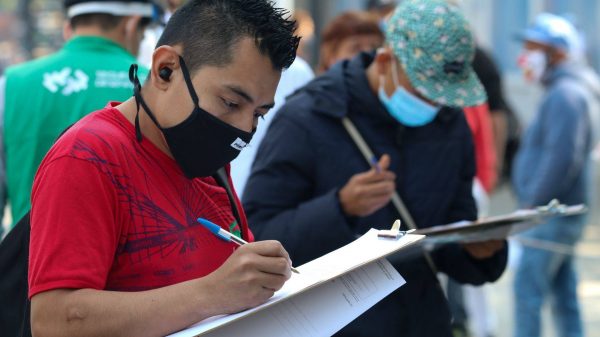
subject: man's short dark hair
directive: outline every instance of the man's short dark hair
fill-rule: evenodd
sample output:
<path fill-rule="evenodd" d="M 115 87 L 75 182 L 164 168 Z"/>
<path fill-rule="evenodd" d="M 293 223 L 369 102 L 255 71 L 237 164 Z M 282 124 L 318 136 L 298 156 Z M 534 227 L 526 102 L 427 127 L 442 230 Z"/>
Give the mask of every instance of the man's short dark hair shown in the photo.
<path fill-rule="evenodd" d="M 183 56 L 188 66 L 192 72 L 203 66 L 221 66 L 229 64 L 232 60 L 234 52 L 233 46 L 244 37 L 250 37 L 254 39 L 257 47 L 263 55 L 268 55 L 275 69 L 281 70 L 289 67 L 294 60 L 300 37 L 293 36 L 297 23 L 290 19 L 286 10 L 273 7 L 273 3 L 268 0 L 190 0 L 187 4 L 176 11 L 171 18 L 158 42 L 157 47 L 164 45 L 181 45 L 183 49 Z"/>

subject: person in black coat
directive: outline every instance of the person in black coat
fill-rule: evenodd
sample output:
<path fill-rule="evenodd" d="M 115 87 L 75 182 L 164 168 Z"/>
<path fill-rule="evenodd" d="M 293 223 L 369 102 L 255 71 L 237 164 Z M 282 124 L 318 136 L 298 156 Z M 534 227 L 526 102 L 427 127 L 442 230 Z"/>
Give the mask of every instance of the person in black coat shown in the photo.
<path fill-rule="evenodd" d="M 400 215 L 389 201 L 394 190 L 401 196 L 419 228 L 476 218 L 476 209 L 471 190 L 475 170 L 473 145 L 470 132 L 460 106 L 477 105 L 485 100 L 485 94 L 470 65 L 474 50 L 471 34 L 464 18 L 444 1 L 421 1 L 405 0 L 388 22 L 387 41 L 389 46 L 374 53 L 363 53 L 348 61 L 343 61 L 290 97 L 273 121 L 259 150 L 242 199 L 252 230 L 258 239 L 278 239 L 286 247 L 295 265 L 300 265 L 347 244 L 371 228 L 388 229 Z M 451 337 L 451 319 L 446 300 L 433 271 L 420 254 L 407 261 L 391 257 L 392 263 L 408 282 L 339 332 L 338 336 L 356 336 Z M 467 245 L 449 244 L 433 252 L 432 257 L 436 268 L 459 282 L 478 285 L 498 279 L 506 266 L 507 246 L 504 240 Z M 352 121 L 379 159 L 377 164 L 367 162 L 340 122 L 345 116 Z M 414 28 L 428 27 L 427 34 Z"/>

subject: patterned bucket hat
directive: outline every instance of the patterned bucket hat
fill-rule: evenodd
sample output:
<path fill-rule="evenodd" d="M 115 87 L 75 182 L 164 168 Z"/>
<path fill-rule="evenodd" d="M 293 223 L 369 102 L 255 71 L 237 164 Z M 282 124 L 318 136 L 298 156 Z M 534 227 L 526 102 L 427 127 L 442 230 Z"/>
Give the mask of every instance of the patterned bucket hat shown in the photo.
<path fill-rule="evenodd" d="M 484 89 L 472 67 L 472 63 L 475 52 L 475 45 L 469 24 L 456 7 L 448 4 L 445 0 L 405 0 L 397 8 L 387 24 L 386 40 L 399 60 L 412 85 L 422 96 L 441 105 L 461 107 L 474 106 L 484 103 L 487 99 Z"/>

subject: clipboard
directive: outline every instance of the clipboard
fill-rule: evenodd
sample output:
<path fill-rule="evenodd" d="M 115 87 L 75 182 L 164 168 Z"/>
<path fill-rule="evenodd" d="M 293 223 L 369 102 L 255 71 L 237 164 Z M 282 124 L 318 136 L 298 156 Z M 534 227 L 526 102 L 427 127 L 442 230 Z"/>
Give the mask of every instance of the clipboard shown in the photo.
<path fill-rule="evenodd" d="M 406 282 L 385 258 L 392 254 L 415 245 L 425 237 L 400 231 L 396 238 L 378 237 L 379 230 L 372 229 L 354 241 L 336 250 L 298 267 L 300 274 L 293 274 L 291 279 L 267 302 L 257 307 L 236 314 L 211 317 L 188 328 L 172 334 L 166 337 L 195 337 L 199 336 L 222 337 L 261 337 L 269 335 L 284 336 L 318 336 L 331 335 Z M 351 284 L 358 279 L 362 279 L 358 287 Z M 306 327 L 310 327 L 310 332 L 302 332 Z"/>
<path fill-rule="evenodd" d="M 426 244 L 441 244 L 454 242 L 467 243 L 478 242 L 492 240 L 502 240 L 536 226 L 541 225 L 549 218 L 574 216 L 586 213 L 588 209 L 585 205 L 581 204 L 569 206 L 561 204 L 555 199 L 545 206 L 538 207 L 534 209 L 519 210 L 505 215 L 495 216 L 485 218 L 474 221 L 462 221 L 450 224 L 421 229 L 413 233 L 427 236 L 423 243 Z"/>

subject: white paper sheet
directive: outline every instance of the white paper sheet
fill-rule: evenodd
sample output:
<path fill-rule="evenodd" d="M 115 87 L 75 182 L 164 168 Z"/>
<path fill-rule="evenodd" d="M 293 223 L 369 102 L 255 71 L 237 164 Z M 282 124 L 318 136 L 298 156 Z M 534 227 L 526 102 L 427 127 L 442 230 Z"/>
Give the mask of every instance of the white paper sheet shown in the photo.
<path fill-rule="evenodd" d="M 300 294 L 286 301 L 282 301 L 263 310 L 238 320 L 219 329 L 216 329 L 202 336 L 219 337 L 233 337 L 237 336 L 256 337 L 276 336 L 281 337 L 314 337 L 331 336 L 386 296 L 405 283 L 404 280 L 385 258 L 370 263 Z"/>
<path fill-rule="evenodd" d="M 333 312 L 340 315 L 339 322 L 344 324 L 336 328 L 341 328 L 405 282 L 387 261 L 376 261 L 424 238 L 422 235 L 407 235 L 397 240 L 377 238 L 377 230 L 372 229 L 366 234 L 349 244 L 297 268 L 301 274 L 293 274 L 291 279 L 265 304 L 236 314 L 209 318 L 189 328 L 168 337 L 194 337 L 211 332 L 210 337 L 219 330 L 237 329 L 228 325 L 253 326 L 259 328 L 265 324 L 262 320 L 266 320 L 275 328 L 274 314 L 260 314 L 264 311 L 280 314 L 285 310 L 268 309 L 283 302 L 286 312 L 295 312 L 300 302 L 302 310 L 312 307 L 312 312 L 321 307 L 326 308 L 331 302 Z M 346 298 L 350 300 L 355 297 L 348 294 L 356 294 L 360 300 L 356 302 L 356 307 L 343 306 L 339 299 L 340 294 L 346 294 Z M 316 320 L 314 326 L 325 331 L 330 331 L 331 327 L 320 320 Z M 355 269 L 345 279 L 341 276 Z M 345 292 L 339 287 L 345 283 Z M 374 296 L 365 296 L 372 291 Z M 242 336 L 250 336 L 246 331 Z M 330 298 L 322 303 L 321 299 Z M 256 320 L 263 323 L 251 323 Z M 285 315 L 289 320 L 291 315 Z M 352 283 L 357 287 L 351 288 Z"/>

